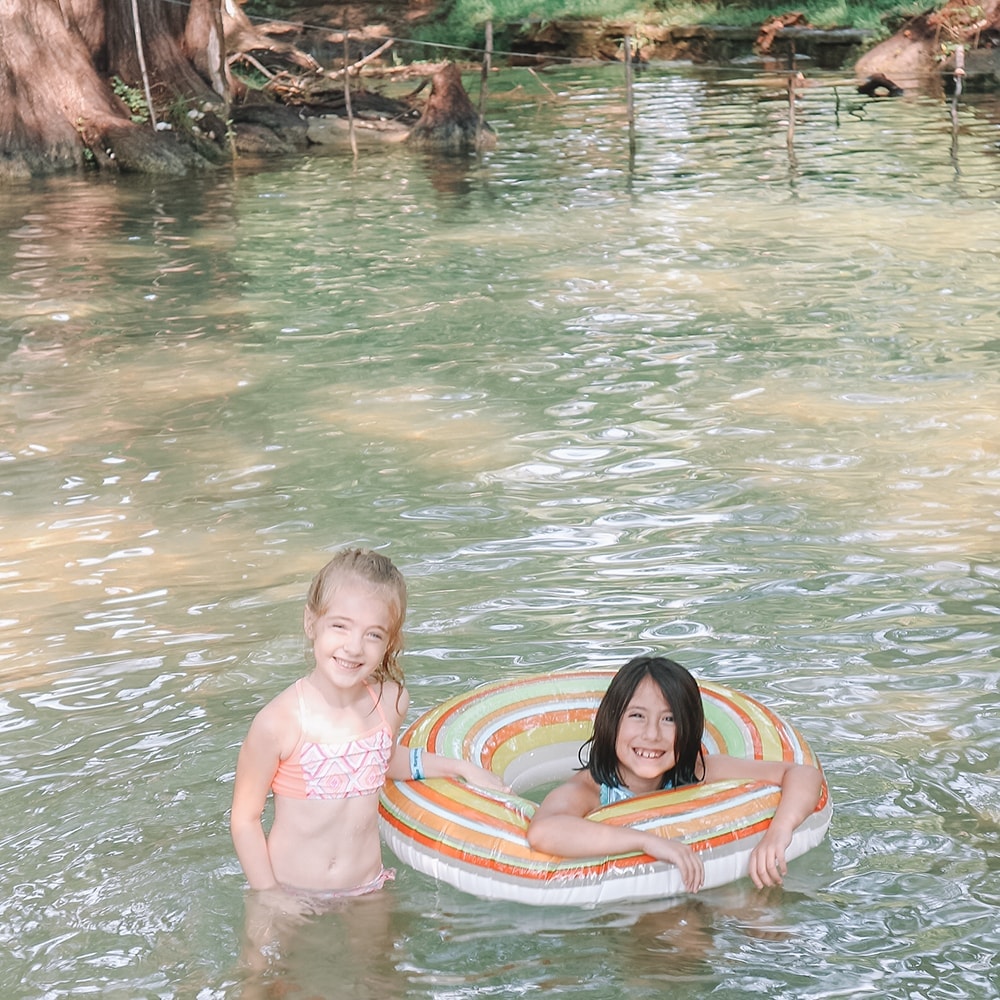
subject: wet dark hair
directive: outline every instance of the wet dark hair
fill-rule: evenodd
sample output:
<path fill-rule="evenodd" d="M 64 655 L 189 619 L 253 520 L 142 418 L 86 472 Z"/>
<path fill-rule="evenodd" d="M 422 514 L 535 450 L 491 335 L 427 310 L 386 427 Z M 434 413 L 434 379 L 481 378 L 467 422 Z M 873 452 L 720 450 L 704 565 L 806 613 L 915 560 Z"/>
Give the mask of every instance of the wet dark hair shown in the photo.
<path fill-rule="evenodd" d="M 697 783 L 696 766 L 700 760 L 704 771 L 702 743 L 704 728 L 704 711 L 700 691 L 694 678 L 686 668 L 663 656 L 638 656 L 626 663 L 613 678 L 596 712 L 593 735 L 580 750 L 581 766 L 589 771 L 596 783 L 612 786 L 623 786 L 615 746 L 621 720 L 640 683 L 648 676 L 657 684 L 673 712 L 676 729 L 675 766 L 664 774 L 660 787 L 675 787 Z M 589 757 L 585 761 L 585 752 L 589 746 Z"/>

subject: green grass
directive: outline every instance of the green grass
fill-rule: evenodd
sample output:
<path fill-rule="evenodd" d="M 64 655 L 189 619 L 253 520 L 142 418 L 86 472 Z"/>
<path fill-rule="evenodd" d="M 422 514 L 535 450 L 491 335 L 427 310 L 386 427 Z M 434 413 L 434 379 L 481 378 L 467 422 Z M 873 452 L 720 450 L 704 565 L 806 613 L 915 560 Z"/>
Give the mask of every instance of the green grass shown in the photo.
<path fill-rule="evenodd" d="M 794 11 L 803 13 L 811 25 L 818 28 L 852 28 L 873 31 L 878 37 L 887 37 L 908 18 L 935 5 L 940 6 L 943 0 L 931 0 L 930 4 L 916 0 L 812 0 L 764 5 L 751 0 L 652 0 L 645 4 L 630 0 L 440 0 L 432 17 L 415 28 L 412 36 L 423 41 L 481 48 L 483 41 L 483 25 L 491 19 L 499 42 L 511 27 L 527 22 L 545 23 L 570 18 L 591 18 L 632 22 L 636 24 L 757 26 L 774 16 Z M 249 0 L 244 9 L 250 15 L 275 14 L 295 5 L 295 0 Z"/>
<path fill-rule="evenodd" d="M 631 21 L 636 24 L 757 26 L 776 15 L 796 11 L 803 13 L 812 26 L 825 29 L 846 28 L 869 30 L 881 38 L 890 35 L 908 18 L 927 9 L 929 5 L 918 0 L 808 0 L 778 5 L 764 5 L 747 0 L 726 3 L 719 0 L 658 0 L 647 6 L 637 6 L 633 0 L 511 0 L 452 0 L 441 4 L 434 22 L 417 29 L 416 36 L 428 41 L 477 46 L 482 44 L 484 22 L 493 19 L 495 32 L 503 34 L 504 26 L 530 21 L 543 23 L 576 17 Z"/>
<path fill-rule="evenodd" d="M 789 12 L 801 12 L 813 27 L 828 29 L 847 28 L 888 32 L 894 31 L 902 22 L 927 9 L 929 5 L 918 0 L 868 0 L 862 3 L 849 0 L 807 0 L 801 3 L 791 2 L 783 6 L 737 3 L 726 4 L 708 0 L 701 2 L 669 2 L 665 0 L 657 6 L 657 13 L 663 23 L 678 24 L 721 24 L 733 26 L 758 26 L 773 16 Z"/>

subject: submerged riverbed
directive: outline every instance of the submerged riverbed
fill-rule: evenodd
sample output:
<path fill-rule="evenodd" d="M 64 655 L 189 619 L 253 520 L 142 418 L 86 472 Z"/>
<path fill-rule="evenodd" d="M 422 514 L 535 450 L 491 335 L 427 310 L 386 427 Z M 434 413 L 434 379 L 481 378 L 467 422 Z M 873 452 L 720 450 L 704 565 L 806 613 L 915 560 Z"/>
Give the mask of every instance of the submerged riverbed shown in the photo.
<path fill-rule="evenodd" d="M 963 102 L 954 126 L 947 105 L 925 97 L 875 102 L 831 84 L 802 94 L 790 143 L 785 92 L 714 71 L 663 65 L 637 80 L 635 148 L 631 154 L 620 73 L 611 68 L 503 75 L 490 96 L 500 147 L 482 158 L 439 160 L 395 148 L 315 155 L 186 181 L 65 177 L 3 191 L 0 285 L 0 769 L 0 983 L 5 997 L 469 997 L 556 994 L 580 997 L 991 998 L 997 996 L 998 679 L 1000 412 L 996 215 L 1000 194 L 996 109 Z M 309 922 L 261 979 L 239 966 L 245 888 L 226 829 L 236 751 L 254 712 L 305 669 L 301 609 L 308 580 L 330 552 L 348 542 L 382 547 L 410 581 L 406 668 L 414 716 L 444 698 L 507 674 L 617 665 L 641 650 L 665 651 L 704 678 L 747 690 L 797 725 L 825 765 L 836 812 L 826 843 L 795 862 L 784 889 L 759 893 L 746 881 L 689 898 L 588 911 L 486 903 L 405 868 L 377 900 Z"/>

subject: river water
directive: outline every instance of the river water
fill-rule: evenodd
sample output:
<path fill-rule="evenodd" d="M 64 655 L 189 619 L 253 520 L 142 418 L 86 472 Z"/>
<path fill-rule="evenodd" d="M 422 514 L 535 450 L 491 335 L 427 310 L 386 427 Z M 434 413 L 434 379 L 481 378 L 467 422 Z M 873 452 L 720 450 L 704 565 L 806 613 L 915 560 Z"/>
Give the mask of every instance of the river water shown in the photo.
<path fill-rule="evenodd" d="M 434 997 L 565 995 L 575 997 L 996 998 L 1000 938 L 997 659 L 1000 618 L 1000 285 L 997 281 L 1000 134 L 996 104 L 963 100 L 954 125 L 947 103 L 928 97 L 872 101 L 830 81 L 802 92 L 791 137 L 784 91 L 708 70 L 660 66 L 638 78 L 632 155 L 619 70 L 498 73 L 488 107 L 501 144 L 480 159 L 440 160 L 363 144 L 356 162 L 341 149 L 189 180 L 63 178 L 5 189 L 0 204 L 0 991 L 5 998 Z M 503 675 L 617 665 L 638 651 L 662 650 L 704 677 L 751 692 L 798 726 L 824 763 L 836 811 L 826 842 L 793 864 L 784 889 L 760 892 L 743 882 L 685 899 L 585 911 L 487 903 L 404 867 L 377 900 L 307 922 L 261 978 L 240 966 L 245 886 L 228 837 L 227 815 L 236 751 L 254 712 L 305 669 L 301 616 L 307 580 L 331 552 L 348 542 L 379 546 L 403 569 L 411 586 L 405 661 L 414 715 L 447 697 Z"/>

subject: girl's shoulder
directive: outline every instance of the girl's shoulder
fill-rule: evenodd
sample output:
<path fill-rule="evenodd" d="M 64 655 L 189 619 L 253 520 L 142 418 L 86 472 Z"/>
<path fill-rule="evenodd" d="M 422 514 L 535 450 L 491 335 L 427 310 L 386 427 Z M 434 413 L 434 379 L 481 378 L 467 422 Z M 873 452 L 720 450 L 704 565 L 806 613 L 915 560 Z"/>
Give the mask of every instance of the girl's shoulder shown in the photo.
<path fill-rule="evenodd" d="M 260 748 L 270 747 L 281 756 L 286 756 L 292 749 L 301 729 L 298 694 L 294 683 L 276 695 L 257 712 L 252 721 L 247 736 L 247 741 L 253 746 Z"/>
<path fill-rule="evenodd" d="M 254 720 L 254 724 L 269 728 L 274 727 L 286 727 L 289 721 L 298 719 L 300 712 L 300 696 L 299 687 L 302 682 L 300 679 L 287 687 L 276 695 L 259 710 Z"/>
<path fill-rule="evenodd" d="M 394 730 L 398 729 L 406 715 L 409 708 L 409 693 L 405 686 L 395 681 L 389 680 L 378 682 L 372 682 L 370 688 L 380 705 L 388 723 Z"/>
<path fill-rule="evenodd" d="M 586 769 L 578 772 L 547 794 L 536 812 L 535 816 L 554 813 L 584 816 L 600 807 L 600 787 Z"/>

